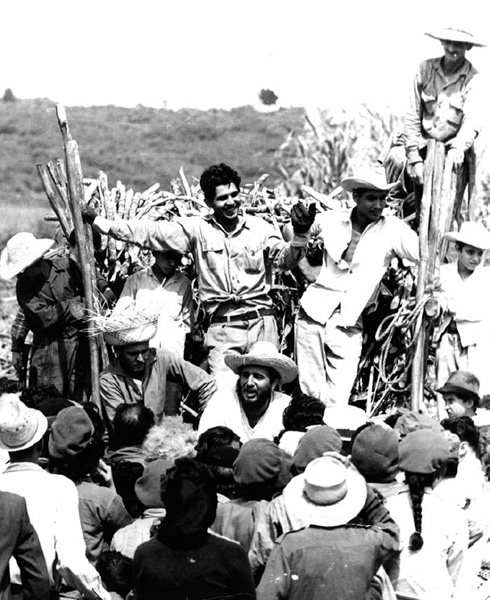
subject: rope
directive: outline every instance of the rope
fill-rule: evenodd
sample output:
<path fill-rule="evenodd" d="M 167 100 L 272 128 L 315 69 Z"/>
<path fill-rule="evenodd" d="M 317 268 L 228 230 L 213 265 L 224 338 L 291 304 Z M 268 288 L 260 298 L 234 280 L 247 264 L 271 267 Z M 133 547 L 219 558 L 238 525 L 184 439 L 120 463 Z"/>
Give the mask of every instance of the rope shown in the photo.
<path fill-rule="evenodd" d="M 418 333 L 421 327 L 425 304 L 431 296 L 426 293 L 417 304 L 413 298 L 403 302 L 397 312 L 384 318 L 379 325 L 375 335 L 376 341 L 384 340 L 381 346 L 379 355 L 380 359 L 379 374 L 384 384 L 388 386 L 390 390 L 399 392 L 404 391 L 399 388 L 395 389 L 395 385 L 405 378 L 411 366 L 413 359 L 413 352 L 409 352 L 415 344 Z M 398 329 L 403 334 L 403 338 L 406 339 L 407 335 L 414 324 L 415 324 L 409 343 L 405 345 L 407 357 L 403 364 L 403 368 L 397 373 L 396 369 L 389 375 L 387 371 L 387 366 L 388 358 L 392 344 L 393 338 Z"/>

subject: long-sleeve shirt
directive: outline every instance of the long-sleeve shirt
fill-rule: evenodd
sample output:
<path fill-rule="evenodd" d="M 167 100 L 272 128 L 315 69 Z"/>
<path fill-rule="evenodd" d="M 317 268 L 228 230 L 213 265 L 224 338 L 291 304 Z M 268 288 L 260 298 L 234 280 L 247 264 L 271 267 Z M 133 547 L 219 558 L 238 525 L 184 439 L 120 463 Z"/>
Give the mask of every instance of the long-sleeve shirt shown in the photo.
<path fill-rule="evenodd" d="M 392 537 L 380 527 L 352 524 L 333 527 L 321 527 L 313 526 L 303 529 L 286 533 L 275 546 L 271 554 L 257 590 L 257 600 L 355 600 L 367 598 L 373 578 L 385 559 L 398 548 Z"/>
<path fill-rule="evenodd" d="M 183 253 L 192 253 L 196 267 L 200 299 L 207 314 L 225 311 L 228 316 L 255 309 L 272 307 L 272 302 L 268 294 L 268 274 L 272 266 L 284 270 L 293 268 L 303 256 L 308 240 L 308 234 L 294 235 L 293 240 L 287 244 L 276 229 L 259 217 L 241 216 L 236 231 L 227 233 L 212 216 L 204 217 L 186 217 L 170 221 L 111 221 L 98 216 L 94 222 L 95 229 L 126 241 L 130 241 L 157 251 L 174 250 Z"/>
<path fill-rule="evenodd" d="M 345 260 L 344 253 L 348 248 L 352 238 L 352 229 L 351 212 L 331 210 L 319 216 L 311 229 L 311 236 L 321 236 L 324 244 L 323 264 L 317 279 L 307 289 L 301 298 L 301 306 L 308 316 L 319 323 L 325 324 L 336 309 L 340 306 L 341 326 L 354 326 L 380 282 L 394 255 L 412 261 L 418 261 L 418 236 L 404 221 L 392 216 L 383 216 L 377 221 L 368 225 L 361 235 L 350 261 Z"/>
<path fill-rule="evenodd" d="M 407 490 L 387 499 L 387 506 L 393 518 L 400 527 L 401 547 L 399 566 L 389 576 L 398 578 L 394 585 L 395 592 L 419 599 L 434 598 L 441 600 L 449 600 L 452 596 L 463 562 L 465 552 L 468 546 L 468 525 L 463 511 L 437 497 L 428 487 L 422 498 L 422 536 L 425 542 L 420 550 L 413 552 L 408 547 L 410 535 L 414 532 L 413 515 L 409 495 Z"/>
<path fill-rule="evenodd" d="M 29 519 L 25 499 L 18 495 L 0 491 L 0 600 L 10 600 L 10 583 L 9 560 L 13 555 L 19 568 L 24 600 L 49 600 L 50 594 L 50 582 L 46 564 L 39 541 L 38 537 Z"/>
<path fill-rule="evenodd" d="M 88 561 L 85 555 L 86 549 L 78 509 L 78 496 L 75 484 L 63 476 L 48 473 L 32 462 L 10 463 L 0 477 L 0 489 L 25 497 L 30 520 L 37 533 L 49 572 L 52 588 L 58 588 L 60 576 L 69 584 L 90 599 L 97 600 L 110 600 L 109 593 L 103 588 L 99 574 Z M 11 570 L 12 581 L 18 584 L 22 583 L 17 568 Z"/>
<path fill-rule="evenodd" d="M 159 314 L 157 333 L 150 341 L 150 347 L 162 347 L 177 353 L 183 357 L 184 349 L 185 335 L 191 331 L 194 323 L 194 312 L 192 288 L 190 280 L 181 273 L 177 272 L 162 282 L 158 281 L 151 267 L 131 275 L 126 281 L 123 289 L 113 311 L 113 316 L 121 313 L 130 305 L 134 303 L 137 311 L 152 312 Z"/>
<path fill-rule="evenodd" d="M 154 412 L 157 418 L 161 418 L 165 407 L 167 379 L 182 384 L 185 388 L 197 392 L 199 407 L 204 408 L 216 390 L 215 380 L 203 370 L 173 353 L 163 349 L 151 349 L 146 363 L 142 381 L 137 383 L 133 378 L 124 371 L 118 359 L 113 360 L 102 372 L 100 376 L 100 394 L 102 407 L 107 424 L 111 426 L 117 406 L 123 403 L 143 403 Z"/>
<path fill-rule="evenodd" d="M 444 142 L 450 141 L 449 146 L 464 151 L 471 147 L 483 124 L 483 101 L 486 96 L 485 91 L 480 88 L 480 76 L 470 62 L 465 60 L 460 69 L 449 75 L 445 75 L 442 69 L 442 58 L 434 58 L 422 62 L 414 79 L 409 109 L 405 117 L 405 145 L 408 162 L 411 164 L 422 161 L 419 150 L 426 145 L 426 139 L 431 138 Z"/>

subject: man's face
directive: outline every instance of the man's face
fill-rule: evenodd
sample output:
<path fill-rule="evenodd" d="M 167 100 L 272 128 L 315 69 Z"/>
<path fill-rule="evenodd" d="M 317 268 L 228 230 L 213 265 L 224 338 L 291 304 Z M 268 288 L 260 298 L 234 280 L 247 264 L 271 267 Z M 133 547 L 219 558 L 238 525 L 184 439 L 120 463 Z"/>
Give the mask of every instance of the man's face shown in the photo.
<path fill-rule="evenodd" d="M 464 400 L 456 395 L 455 393 L 444 393 L 443 396 L 446 410 L 448 417 L 452 417 L 471 416 L 471 408 L 472 404 L 471 401 Z"/>
<path fill-rule="evenodd" d="M 463 268 L 471 272 L 475 270 L 477 266 L 481 263 L 483 256 L 483 250 L 470 245 L 464 244 L 461 249 L 459 256 L 459 261 Z"/>
<path fill-rule="evenodd" d="M 442 40 L 441 42 L 445 53 L 444 58 L 445 64 L 450 65 L 457 64 L 462 61 L 465 57 L 465 52 L 472 46 L 464 42 L 460 42 L 448 40 Z"/>
<path fill-rule="evenodd" d="M 136 343 L 123 346 L 118 349 L 118 356 L 121 366 L 126 374 L 132 377 L 142 376 L 144 372 L 145 364 L 149 354 L 149 342 L 144 342 Z"/>
<path fill-rule="evenodd" d="M 245 366 L 240 372 L 238 384 L 239 388 L 239 394 L 241 402 L 244 407 L 261 406 L 267 404 L 270 400 L 273 389 L 274 382 L 271 376 L 271 372 L 267 368 L 259 366 Z"/>
<path fill-rule="evenodd" d="M 232 224 L 237 220 L 240 203 L 238 199 L 239 191 L 234 183 L 217 186 L 215 193 L 215 197 L 213 201 L 209 203 L 211 207 L 214 211 L 216 220 L 220 223 L 227 224 Z"/>
<path fill-rule="evenodd" d="M 159 252 L 154 252 L 155 261 L 158 267 L 162 273 L 165 277 L 169 277 L 174 274 L 177 268 L 181 263 L 181 257 L 176 253 L 171 252 L 167 253 Z"/>
<path fill-rule="evenodd" d="M 386 206 L 386 201 L 387 193 L 383 191 L 373 190 L 357 190 L 353 197 L 357 205 L 357 211 L 358 215 L 361 220 L 366 220 L 370 222 L 376 222 L 381 216 L 383 211 Z"/>

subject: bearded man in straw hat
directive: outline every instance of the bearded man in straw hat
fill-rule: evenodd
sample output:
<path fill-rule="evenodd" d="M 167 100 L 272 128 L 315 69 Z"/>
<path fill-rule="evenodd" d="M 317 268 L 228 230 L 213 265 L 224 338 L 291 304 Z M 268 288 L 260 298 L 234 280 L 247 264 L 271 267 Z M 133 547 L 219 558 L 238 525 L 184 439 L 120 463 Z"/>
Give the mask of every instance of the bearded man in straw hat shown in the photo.
<path fill-rule="evenodd" d="M 215 374 L 224 372 L 230 374 L 224 362 L 224 355 L 231 349 L 245 353 L 255 341 L 268 341 L 280 346 L 272 301 L 269 295 L 266 273 L 272 266 L 284 270 L 294 267 L 303 256 L 308 242 L 308 231 L 315 218 L 315 204 L 311 204 L 308 209 L 301 202 L 292 207 L 291 216 L 294 234 L 293 239 L 287 244 L 272 225 L 260 218 L 242 214 L 240 207 L 240 175 L 228 165 L 222 163 L 208 167 L 201 175 L 200 182 L 206 204 L 213 211 L 205 217 L 185 217 L 170 221 L 121 220 L 113 221 L 97 216 L 92 208 L 83 209 L 84 219 L 100 232 L 159 251 L 169 248 L 182 253 L 191 253 L 196 266 L 199 297 L 209 325 L 205 337 L 210 372 Z"/>
<path fill-rule="evenodd" d="M 480 380 L 480 391 L 482 395 L 490 393 L 490 375 L 488 367 L 488 358 L 490 351 L 490 321 L 488 313 L 488 299 L 490 295 L 490 270 L 484 267 L 482 263 L 485 250 L 490 249 L 490 234 L 481 223 L 463 222 L 459 232 L 450 232 L 445 235 L 446 239 L 455 243 L 457 254 L 456 261 L 440 266 L 439 289 L 436 294 L 441 314 L 440 323 L 434 334 L 434 341 L 436 345 L 436 377 L 438 386 L 443 386 L 451 373 L 458 370 L 471 371 Z"/>
<path fill-rule="evenodd" d="M 292 520 L 302 523 L 304 528 L 287 532 L 276 542 L 257 590 L 257 600 L 289 599 L 338 600 L 369 597 L 371 587 L 375 585 L 378 590 L 379 582 L 373 579 L 385 560 L 398 549 L 397 529 L 393 522 L 393 530 L 387 530 L 384 523 L 374 523 L 370 525 L 362 525 L 355 523 L 367 500 L 367 485 L 363 477 L 339 455 L 332 453 L 311 461 L 306 468 L 304 474 L 294 477 L 283 492 L 285 506 Z"/>
<path fill-rule="evenodd" d="M 254 438 L 274 439 L 282 429 L 282 417 L 284 410 L 290 403 L 291 397 L 275 390 L 280 384 L 292 382 L 297 374 L 296 364 L 289 358 L 279 353 L 275 345 L 269 342 L 256 342 L 245 355 L 233 354 L 225 356 L 225 363 L 238 376 L 235 389 L 230 389 L 226 386 L 221 386 L 202 414 L 198 430 L 199 435 L 213 426 L 227 426 L 238 435 L 243 443 Z"/>
<path fill-rule="evenodd" d="M 75 484 L 63 476 L 49 473 L 42 469 L 38 463 L 42 453 L 44 439 L 48 424 L 46 417 L 39 411 L 28 407 L 20 401 L 17 394 L 2 394 L 0 398 L 0 447 L 9 452 L 10 463 L 0 477 L 0 490 L 17 494 L 25 499 L 30 520 L 38 536 L 49 574 L 52 598 L 58 598 L 61 586 L 78 590 L 83 597 L 95 600 L 110 600 L 111 596 L 103 587 L 99 574 L 86 558 L 86 549 L 80 521 L 78 505 L 78 496 Z M 17 587 L 17 594 L 22 592 L 21 581 L 18 570 L 13 568 L 11 572 L 11 580 Z"/>
<path fill-rule="evenodd" d="M 100 375 L 100 395 L 103 415 L 110 435 L 114 432 L 112 425 L 117 407 L 123 403 L 142 403 L 153 411 L 158 420 L 164 413 L 171 414 L 166 404 L 167 398 L 167 379 L 183 386 L 184 390 L 196 392 L 199 411 L 202 411 L 217 389 L 214 379 L 200 368 L 163 348 L 150 348 L 149 342 L 157 332 L 158 315 L 149 315 L 138 311 L 133 307 L 129 307 L 125 313 L 96 318 L 98 328 L 104 335 L 106 342 L 114 347 L 115 357 Z"/>
<path fill-rule="evenodd" d="M 376 289 L 394 256 L 413 261 L 418 260 L 418 237 L 401 219 L 383 214 L 388 193 L 396 184 L 388 184 L 383 172 L 373 169 L 365 169 L 353 177 L 344 179 L 341 184 L 344 190 L 351 192 L 355 206 L 350 212 L 328 211 L 322 214 L 311 229 L 311 234 L 319 236 L 324 242 L 323 264 L 317 279 L 307 289 L 302 297 L 295 327 L 296 354 L 300 385 L 303 392 L 320 399 L 326 404 L 347 404 L 356 375 L 362 346 L 362 313 Z"/>

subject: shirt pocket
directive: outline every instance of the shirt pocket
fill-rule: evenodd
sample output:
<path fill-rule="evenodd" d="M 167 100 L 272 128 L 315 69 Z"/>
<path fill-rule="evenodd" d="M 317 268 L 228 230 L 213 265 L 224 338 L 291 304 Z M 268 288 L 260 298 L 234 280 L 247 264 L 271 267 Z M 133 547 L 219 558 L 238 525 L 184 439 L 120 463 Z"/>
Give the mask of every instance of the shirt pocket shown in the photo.
<path fill-rule="evenodd" d="M 437 100 L 436 96 L 425 91 L 421 91 L 421 98 L 423 103 L 424 109 L 423 111 L 425 115 L 432 118 L 435 114 Z"/>
<path fill-rule="evenodd" d="M 454 95 L 449 98 L 449 104 L 447 118 L 448 123 L 454 125 L 457 129 L 460 126 L 463 118 L 463 111 L 464 101 L 462 95 L 459 93 Z"/>
<path fill-rule="evenodd" d="M 224 240 L 214 237 L 210 239 L 203 239 L 201 242 L 204 261 L 210 270 L 223 270 L 225 267 L 225 247 Z"/>
<path fill-rule="evenodd" d="M 251 274 L 259 273 L 265 269 L 264 256 L 262 247 L 251 246 L 247 246 L 245 250 L 243 263 L 245 272 Z"/>

